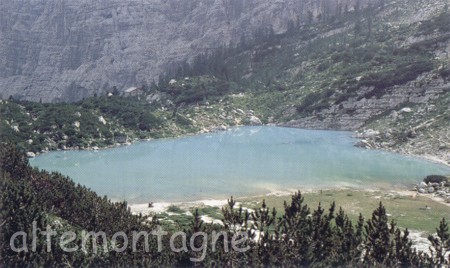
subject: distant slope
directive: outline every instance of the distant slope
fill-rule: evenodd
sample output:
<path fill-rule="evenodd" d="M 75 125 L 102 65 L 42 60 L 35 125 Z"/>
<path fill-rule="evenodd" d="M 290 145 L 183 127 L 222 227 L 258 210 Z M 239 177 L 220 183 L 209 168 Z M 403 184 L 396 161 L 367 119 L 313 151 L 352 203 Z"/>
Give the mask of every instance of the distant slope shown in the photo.
<path fill-rule="evenodd" d="M 13 96 L 20 99 L 49 102 L 54 101 L 77 101 L 96 93 L 100 94 L 116 85 L 120 91 L 132 86 L 148 84 L 171 65 L 222 45 L 234 44 L 243 36 L 248 36 L 261 27 L 272 27 L 276 33 L 286 32 L 289 21 L 305 22 L 311 13 L 313 21 L 324 9 L 332 13 L 338 7 L 334 1 L 310 0 L 223 0 L 219 1 L 205 0 L 155 0 L 133 1 L 107 0 L 103 1 L 77 0 L 38 0 L 34 1 L 0 0 L 0 92 L 3 99 Z M 356 0 L 343 0 L 339 3 L 350 8 L 355 5 Z M 362 6 L 368 0 L 359 0 Z"/>
<path fill-rule="evenodd" d="M 246 103 L 259 113 L 265 121 L 286 126 L 319 129 L 360 130 L 371 128 L 379 130 L 369 143 L 372 148 L 382 148 L 424 155 L 437 155 L 446 162 L 450 162 L 450 138 L 447 131 L 450 127 L 449 93 L 450 89 L 450 13 L 447 1 L 419 1 L 401 0 L 379 2 L 368 8 L 342 12 L 339 16 L 322 18 L 318 24 L 298 26 L 292 25 L 286 33 L 278 34 L 268 31 L 256 33 L 252 41 L 241 42 L 237 48 L 201 58 L 182 74 L 211 73 L 234 85 L 234 90 L 244 95 L 236 103 Z M 212 61 L 212 65 L 204 71 L 201 66 Z M 421 133 L 417 135 L 407 135 L 419 129 Z M 421 149 L 415 149 L 413 143 L 421 144 Z M 409 143 L 409 149 L 402 148 Z M 405 117 L 403 108 L 407 108 Z"/>
<path fill-rule="evenodd" d="M 336 19 L 327 21 L 312 27 L 293 28 L 291 32 L 272 38 L 270 42 L 263 42 L 225 60 L 231 80 L 235 81 L 244 91 L 254 92 L 256 99 L 270 93 L 284 96 L 283 100 L 272 104 L 277 107 L 270 112 L 280 121 L 291 121 L 289 125 L 303 127 L 331 129 L 358 129 L 370 120 L 386 111 L 410 103 L 426 103 L 430 100 L 436 100 L 449 89 L 449 60 L 448 53 L 450 49 L 450 14 L 445 9 L 444 1 L 422 1 L 420 5 L 409 5 L 412 1 L 387 2 L 384 7 L 376 6 L 370 9 L 347 13 Z"/>

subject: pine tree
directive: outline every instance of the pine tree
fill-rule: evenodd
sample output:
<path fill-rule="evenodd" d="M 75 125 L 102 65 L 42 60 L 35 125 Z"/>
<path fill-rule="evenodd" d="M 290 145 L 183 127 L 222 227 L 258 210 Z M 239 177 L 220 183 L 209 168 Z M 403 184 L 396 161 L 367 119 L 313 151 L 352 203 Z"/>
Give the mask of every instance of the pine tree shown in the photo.
<path fill-rule="evenodd" d="M 286 201 L 284 205 L 285 213 L 281 218 L 279 222 L 279 232 L 285 235 L 287 240 L 291 240 L 293 244 L 291 248 L 293 256 L 292 261 L 305 266 L 310 265 L 310 260 L 307 255 L 310 248 L 311 243 L 312 223 L 310 217 L 310 210 L 308 206 L 304 204 L 304 198 L 299 191 L 292 196 L 291 203 L 288 205 Z"/>
<path fill-rule="evenodd" d="M 450 236 L 447 222 L 444 217 L 440 223 L 439 228 L 436 229 L 437 233 L 437 236 L 430 235 L 428 238 L 431 243 L 431 246 L 433 261 L 435 265 L 447 265 L 450 261 L 446 259 L 446 255 L 450 250 Z"/>
<path fill-rule="evenodd" d="M 402 267 L 409 267 L 417 265 L 417 259 L 412 248 L 412 243 L 410 239 L 408 238 L 409 234 L 408 228 L 402 233 L 398 227 L 395 231 L 394 238 L 395 253 L 396 261 L 401 264 Z"/>
<path fill-rule="evenodd" d="M 360 256 L 359 247 L 361 243 L 361 239 L 355 231 L 352 223 L 341 207 L 335 218 L 335 227 L 333 240 L 334 246 L 331 254 L 333 258 L 330 263 L 332 267 L 343 266 L 350 263 L 356 263 Z M 361 219 L 361 230 L 365 220 Z"/>
<path fill-rule="evenodd" d="M 385 261 L 389 258 L 390 248 L 391 248 L 390 241 L 390 236 L 391 230 L 388 224 L 388 219 L 385 208 L 380 201 L 379 207 L 374 211 L 370 220 L 368 220 L 365 226 L 366 235 L 365 246 L 366 252 L 365 257 L 365 261 L 369 264 L 380 265 L 385 264 Z"/>
<path fill-rule="evenodd" d="M 324 214 L 325 210 L 320 206 L 313 212 L 312 219 L 312 225 L 313 225 L 311 241 L 312 240 L 311 250 L 312 248 L 311 257 L 311 261 L 314 263 L 324 263 L 328 258 L 330 253 L 333 246 L 331 224 L 331 220 L 334 219 L 335 203 L 332 203 L 328 214 Z"/>

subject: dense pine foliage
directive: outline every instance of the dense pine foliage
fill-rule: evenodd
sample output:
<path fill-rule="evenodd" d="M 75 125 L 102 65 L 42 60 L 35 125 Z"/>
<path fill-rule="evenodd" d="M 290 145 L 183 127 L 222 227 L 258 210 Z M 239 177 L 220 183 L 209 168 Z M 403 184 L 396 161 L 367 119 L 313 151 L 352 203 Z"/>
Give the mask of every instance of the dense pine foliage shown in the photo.
<path fill-rule="evenodd" d="M 118 96 L 103 96 L 89 98 L 76 103 L 37 103 L 21 101 L 1 101 L 0 106 L 0 140 L 14 142 L 22 148 L 32 152 L 39 152 L 47 150 L 54 150 L 64 148 L 86 148 L 94 146 L 104 147 L 115 144 L 117 136 L 126 136 L 140 138 L 157 138 L 161 136 L 165 126 L 161 116 L 154 111 L 159 107 L 137 98 L 126 98 Z"/>
<path fill-rule="evenodd" d="M 229 235 L 226 240 L 219 239 L 214 251 L 209 242 L 206 257 L 202 262 L 194 263 L 189 258 L 198 257 L 199 253 L 191 251 L 176 253 L 166 250 L 158 254 L 156 237 L 150 237 L 148 252 L 142 240 L 138 243 L 134 253 L 130 243 L 124 253 L 117 253 L 111 250 L 64 252 L 58 246 L 58 240 L 52 240 L 52 251 L 47 253 L 45 240 L 38 240 L 35 251 L 15 253 L 10 248 L 10 237 L 18 231 L 32 232 L 32 222 L 36 221 L 39 230 L 45 230 L 47 224 L 59 233 L 69 230 L 79 233 L 84 230 L 89 231 L 104 231 L 108 236 L 120 230 L 131 237 L 133 231 L 153 231 L 158 222 L 154 220 L 150 221 L 139 215 L 132 215 L 125 202 L 113 203 L 60 174 L 37 170 L 30 167 L 24 154 L 11 144 L 2 144 L 0 148 L 0 183 L 1 265 L 7 267 L 20 266 L 132 266 L 141 267 L 164 266 L 187 266 L 208 267 L 213 266 L 236 267 L 292 267 L 327 266 L 346 267 L 350 266 L 377 267 L 433 267 L 450 263 L 446 254 L 450 248 L 450 236 L 447 223 L 443 218 L 436 235 L 430 235 L 431 255 L 415 251 L 408 236 L 408 230 L 400 230 L 394 222 L 389 222 L 386 211 L 381 203 L 375 210 L 370 219 L 364 219 L 361 215 L 357 222 L 351 222 L 342 209 L 336 210 L 334 203 L 328 210 L 320 206 L 313 210 L 306 205 L 300 193 L 293 195 L 291 201 L 285 203 L 284 211 L 278 212 L 267 207 L 263 201 L 260 208 L 253 212 L 248 212 L 237 206 L 233 198 L 222 210 L 224 226 L 204 224 L 200 219 L 199 214 L 195 212 L 193 222 L 184 230 L 189 237 L 199 231 L 209 234 L 213 231 L 222 231 Z M 224 250 L 230 245 L 232 235 L 238 231 L 247 232 L 250 239 L 239 247 L 249 246 L 250 250 L 243 253 Z M 163 239 L 163 245 L 168 249 L 169 239 Z M 33 245 L 28 238 L 27 243 L 29 250 Z M 80 239 L 71 242 L 80 245 Z M 17 247 L 21 246 L 20 241 L 16 239 Z M 99 237 L 97 242 L 101 243 L 103 238 Z"/>

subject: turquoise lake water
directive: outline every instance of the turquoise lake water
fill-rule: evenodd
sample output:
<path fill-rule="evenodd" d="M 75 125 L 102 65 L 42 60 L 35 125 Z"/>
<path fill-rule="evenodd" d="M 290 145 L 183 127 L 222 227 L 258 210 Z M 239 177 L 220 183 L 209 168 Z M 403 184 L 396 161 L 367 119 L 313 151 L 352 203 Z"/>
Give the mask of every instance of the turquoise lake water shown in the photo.
<path fill-rule="evenodd" d="M 241 127 L 222 132 L 176 139 L 141 142 L 128 146 L 98 151 L 82 151 L 50 152 L 29 161 L 33 166 L 52 171 L 57 171 L 69 176 L 76 182 L 86 186 L 102 195 L 106 195 L 114 200 L 126 200 L 131 203 L 141 203 L 159 201 L 183 201 L 267 193 L 276 190 L 283 190 L 339 187 L 344 186 L 367 188 L 373 187 L 410 186 L 429 174 L 450 174 L 450 168 L 445 166 L 414 158 L 386 152 L 365 150 L 352 146 L 356 141 L 349 132 L 319 131 L 272 127 Z"/>

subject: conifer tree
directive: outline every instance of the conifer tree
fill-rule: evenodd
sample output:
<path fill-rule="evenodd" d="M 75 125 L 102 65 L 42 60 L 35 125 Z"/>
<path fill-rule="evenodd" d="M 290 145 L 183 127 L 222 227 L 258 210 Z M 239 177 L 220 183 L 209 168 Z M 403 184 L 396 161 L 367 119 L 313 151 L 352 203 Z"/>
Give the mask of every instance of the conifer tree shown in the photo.
<path fill-rule="evenodd" d="M 366 237 L 365 246 L 366 251 L 365 256 L 365 260 L 368 264 L 379 265 L 383 265 L 388 257 L 390 252 L 391 245 L 390 244 L 390 236 L 391 230 L 388 224 L 388 219 L 385 208 L 380 201 L 379 207 L 374 211 L 370 220 L 368 220 L 365 226 Z"/>
<path fill-rule="evenodd" d="M 433 264 L 438 265 L 445 265 L 449 264 L 449 258 L 446 259 L 446 255 L 450 250 L 450 236 L 447 222 L 444 217 L 440 223 L 439 228 L 436 229 L 437 233 L 437 236 L 430 235 L 428 238 L 431 243 L 431 247 Z"/>

